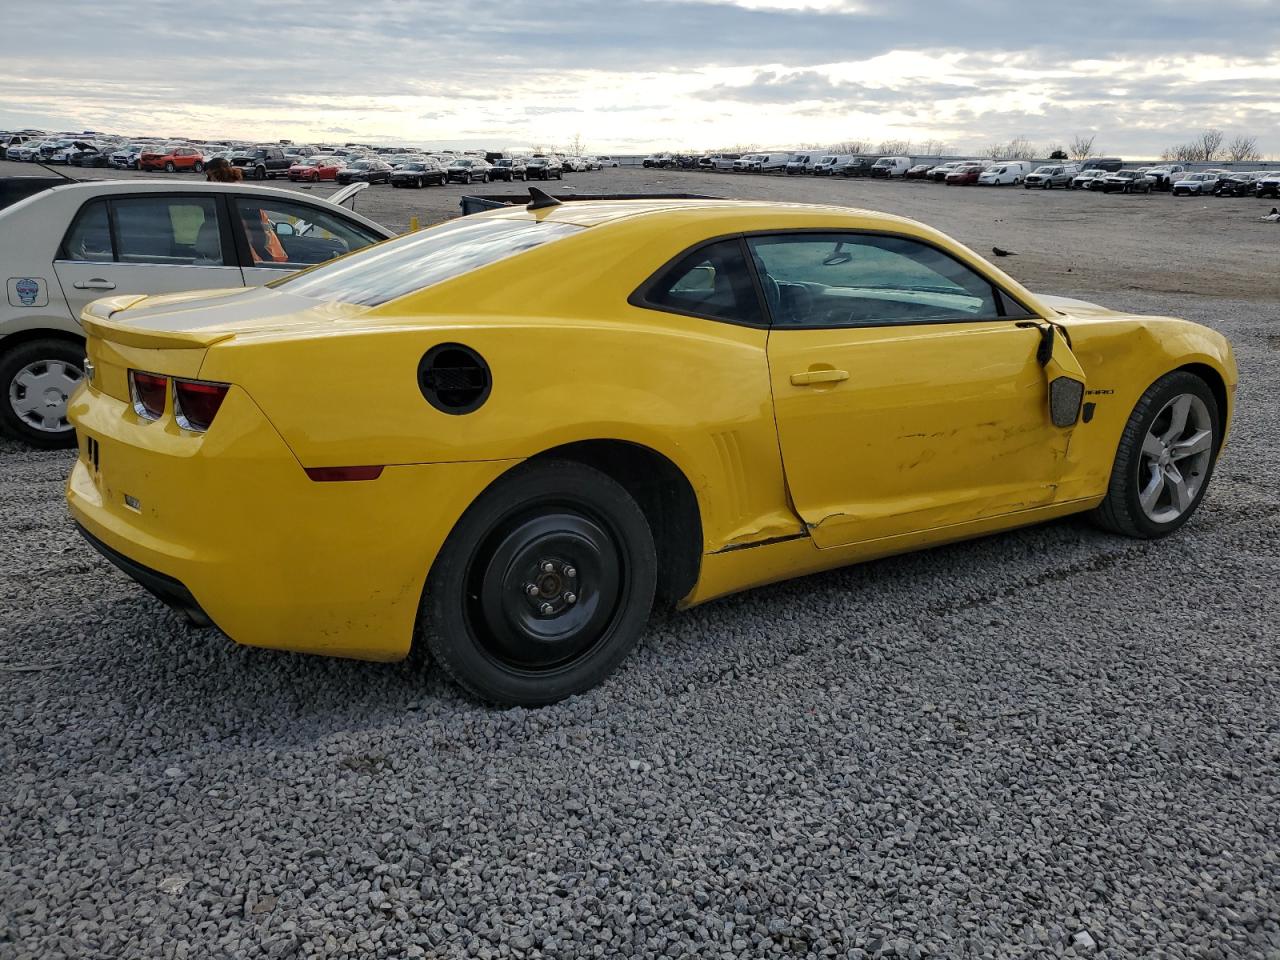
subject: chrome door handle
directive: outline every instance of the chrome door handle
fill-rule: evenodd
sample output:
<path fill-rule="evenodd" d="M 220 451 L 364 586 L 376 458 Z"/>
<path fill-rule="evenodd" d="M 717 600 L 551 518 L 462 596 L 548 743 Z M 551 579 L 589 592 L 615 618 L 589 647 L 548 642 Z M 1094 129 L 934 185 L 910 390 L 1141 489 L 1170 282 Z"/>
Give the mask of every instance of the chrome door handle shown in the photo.
<path fill-rule="evenodd" d="M 87 281 L 78 281 L 73 284 L 74 289 L 89 290 L 113 290 L 117 287 L 115 283 L 99 278 L 94 278 Z"/>
<path fill-rule="evenodd" d="M 831 369 L 819 369 L 805 372 L 792 374 L 790 380 L 793 385 L 801 386 L 826 383 L 834 383 L 843 381 L 848 379 L 849 375 L 847 371 Z"/>

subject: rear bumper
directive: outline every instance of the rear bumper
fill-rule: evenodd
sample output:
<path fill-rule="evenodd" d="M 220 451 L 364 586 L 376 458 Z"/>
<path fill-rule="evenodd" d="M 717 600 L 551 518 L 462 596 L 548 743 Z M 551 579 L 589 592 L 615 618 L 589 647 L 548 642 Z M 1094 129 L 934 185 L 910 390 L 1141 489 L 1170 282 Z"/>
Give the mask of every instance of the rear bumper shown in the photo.
<path fill-rule="evenodd" d="M 171 608 L 183 613 L 194 626 L 207 627 L 214 625 L 208 615 L 202 610 L 192 594 L 180 581 L 133 561 L 118 551 L 110 547 L 92 534 L 83 525 L 76 523 L 77 529 L 90 545 L 120 570 L 138 583 Z"/>
<path fill-rule="evenodd" d="M 511 465 L 512 461 L 387 466 L 376 481 L 314 482 L 248 394 L 236 387 L 228 395 L 210 432 L 200 435 L 179 429 L 169 414 L 155 422 L 142 422 L 127 404 L 89 385 L 72 397 L 69 412 L 82 446 L 66 486 L 69 512 L 97 550 L 157 596 L 198 620 L 212 622 L 236 642 L 247 645 L 373 660 L 396 660 L 409 652 L 426 577 L 445 538 L 474 497 Z M 97 461 L 87 453 L 90 438 L 96 443 Z"/>

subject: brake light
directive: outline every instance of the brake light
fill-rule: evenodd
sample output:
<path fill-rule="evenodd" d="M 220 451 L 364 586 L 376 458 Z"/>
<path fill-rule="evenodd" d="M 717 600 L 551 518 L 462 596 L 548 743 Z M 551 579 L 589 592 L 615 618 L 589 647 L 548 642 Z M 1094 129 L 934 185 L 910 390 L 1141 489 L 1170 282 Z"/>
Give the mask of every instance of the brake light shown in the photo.
<path fill-rule="evenodd" d="M 138 416 L 148 420 L 157 420 L 163 415 L 165 408 L 168 377 L 129 369 L 130 393 L 134 409 Z"/>
<path fill-rule="evenodd" d="M 375 480 L 379 477 L 384 469 L 382 465 L 374 466 L 357 466 L 305 468 L 305 472 L 311 480 L 318 482 L 355 481 Z"/>
<path fill-rule="evenodd" d="M 212 423 L 229 389 L 229 384 L 180 379 L 174 378 L 174 415 L 178 425 L 184 429 L 199 432 L 207 431 Z"/>

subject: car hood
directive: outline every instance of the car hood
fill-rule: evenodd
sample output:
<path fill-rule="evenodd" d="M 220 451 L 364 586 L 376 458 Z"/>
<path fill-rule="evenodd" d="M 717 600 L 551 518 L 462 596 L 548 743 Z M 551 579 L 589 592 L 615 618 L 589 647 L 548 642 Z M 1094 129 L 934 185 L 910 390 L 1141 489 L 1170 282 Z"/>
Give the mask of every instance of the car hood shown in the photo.
<path fill-rule="evenodd" d="M 1044 305 L 1063 315 L 1081 317 L 1103 317 L 1117 315 L 1121 315 L 1118 311 L 1090 302 L 1068 297 L 1038 294 L 1037 298 Z"/>

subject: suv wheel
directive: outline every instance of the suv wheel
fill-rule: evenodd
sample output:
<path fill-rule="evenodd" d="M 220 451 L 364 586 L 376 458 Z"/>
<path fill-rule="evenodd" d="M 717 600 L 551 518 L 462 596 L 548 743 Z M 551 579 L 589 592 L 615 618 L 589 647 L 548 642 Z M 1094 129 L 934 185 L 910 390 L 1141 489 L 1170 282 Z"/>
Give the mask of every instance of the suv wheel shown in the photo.
<path fill-rule="evenodd" d="M 167 161 L 164 165 L 164 169 L 166 172 L 173 173 L 176 169 L 175 164 L 171 161 Z"/>
<path fill-rule="evenodd" d="M 69 339 L 50 337 L 23 342 L 0 356 L 0 432 L 38 448 L 53 449 L 75 446 L 75 433 L 67 419 L 67 400 L 83 379 L 84 346 Z"/>
<path fill-rule="evenodd" d="M 194 172 L 199 173 L 204 171 L 204 163 L 198 160 L 194 163 L 193 168 Z"/>

